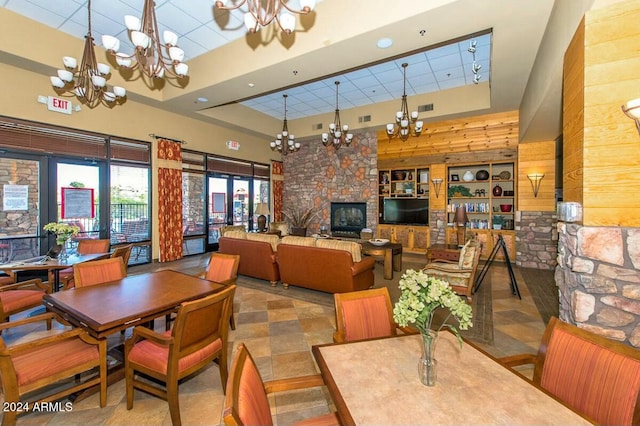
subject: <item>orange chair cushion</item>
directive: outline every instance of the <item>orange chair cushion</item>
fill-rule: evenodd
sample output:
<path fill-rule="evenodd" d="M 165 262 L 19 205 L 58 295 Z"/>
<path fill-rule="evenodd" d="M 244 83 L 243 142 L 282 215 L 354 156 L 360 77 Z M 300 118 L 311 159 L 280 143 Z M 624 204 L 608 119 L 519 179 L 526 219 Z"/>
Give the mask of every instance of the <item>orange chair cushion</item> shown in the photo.
<path fill-rule="evenodd" d="M 634 409 L 640 387 L 640 361 L 632 359 L 605 349 L 593 343 L 561 330 L 555 329 L 549 343 L 545 359 L 541 380 L 541 386 L 576 409 L 586 414 L 600 424 L 632 424 Z"/>
<path fill-rule="evenodd" d="M 261 378 L 258 371 L 252 362 L 245 362 L 242 370 L 238 393 L 238 415 L 245 425 L 273 425 L 269 404 Z"/>
<path fill-rule="evenodd" d="M 333 425 L 337 426 L 341 424 L 335 412 L 307 419 L 294 423 L 294 426 L 328 426 Z"/>
<path fill-rule="evenodd" d="M 40 379 L 52 376 L 59 372 L 67 370 L 84 363 L 99 360 L 99 351 L 97 346 L 86 343 L 77 337 L 41 347 L 29 352 L 17 355 L 12 358 L 16 373 L 19 386 L 35 382 Z"/>
<path fill-rule="evenodd" d="M 392 333 L 387 310 L 386 298 L 381 295 L 353 300 L 345 300 L 342 302 L 343 318 L 343 323 L 345 326 L 345 339 L 349 341 L 372 338 L 392 336 Z"/>
<path fill-rule="evenodd" d="M 221 282 L 232 278 L 233 268 L 236 259 L 221 259 L 219 258 L 212 261 L 210 265 L 205 278 L 211 281 L 217 282 Z"/>
<path fill-rule="evenodd" d="M 14 279 L 10 276 L 2 275 L 0 275 L 0 285 L 7 285 L 12 284 L 14 283 Z"/>
<path fill-rule="evenodd" d="M 165 346 L 161 346 L 149 340 L 144 340 L 134 345 L 128 356 L 129 361 L 136 364 L 142 365 L 161 374 L 167 374 L 167 368 L 169 352 L 169 348 Z M 206 359 L 222 349 L 222 339 L 218 339 L 205 347 L 195 352 L 181 358 L 178 363 L 178 372 L 183 371 Z M 171 335 L 171 329 L 163 334 L 169 336 Z"/>
<path fill-rule="evenodd" d="M 18 310 L 41 303 L 44 291 L 36 290 L 7 290 L 9 291 L 0 292 L 0 300 L 2 301 L 2 305 L 5 312 L 10 312 Z"/>

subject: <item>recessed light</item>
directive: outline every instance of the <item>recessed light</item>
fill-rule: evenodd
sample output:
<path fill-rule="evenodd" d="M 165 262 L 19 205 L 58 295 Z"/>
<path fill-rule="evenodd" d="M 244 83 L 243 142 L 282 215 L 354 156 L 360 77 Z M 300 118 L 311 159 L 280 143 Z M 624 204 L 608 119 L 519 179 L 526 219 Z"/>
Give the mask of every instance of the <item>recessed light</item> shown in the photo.
<path fill-rule="evenodd" d="M 256 85 L 254 83 L 250 83 L 247 85 L 251 88 L 252 88 Z"/>
<path fill-rule="evenodd" d="M 198 102 L 203 103 L 208 102 L 208 98 L 204 97 L 198 97 L 197 100 Z"/>
<path fill-rule="evenodd" d="M 393 44 L 393 40 L 391 38 L 385 37 L 386 38 L 382 38 L 377 41 L 377 47 L 383 49 L 385 49 L 389 47 Z"/>

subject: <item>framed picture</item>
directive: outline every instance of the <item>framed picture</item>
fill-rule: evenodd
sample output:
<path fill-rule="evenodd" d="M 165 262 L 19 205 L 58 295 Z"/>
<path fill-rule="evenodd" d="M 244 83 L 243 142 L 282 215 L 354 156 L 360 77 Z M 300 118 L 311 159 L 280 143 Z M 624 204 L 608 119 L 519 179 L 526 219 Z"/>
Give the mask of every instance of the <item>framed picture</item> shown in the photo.
<path fill-rule="evenodd" d="M 451 177 L 451 181 L 459 181 L 459 176 L 456 174 L 452 174 Z"/>

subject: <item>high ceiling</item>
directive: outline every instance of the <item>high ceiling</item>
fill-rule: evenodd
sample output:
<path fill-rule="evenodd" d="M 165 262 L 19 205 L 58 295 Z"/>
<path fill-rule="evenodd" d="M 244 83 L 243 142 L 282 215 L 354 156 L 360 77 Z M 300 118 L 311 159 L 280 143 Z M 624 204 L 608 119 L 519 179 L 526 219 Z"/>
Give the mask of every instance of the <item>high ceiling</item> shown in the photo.
<path fill-rule="evenodd" d="M 339 110 L 361 109 L 365 114 L 372 104 L 392 102 L 398 110 L 403 87 L 403 63 L 408 62 L 406 90 L 411 110 L 429 102 L 430 96 L 437 98 L 436 93 L 466 86 L 488 86 L 485 112 L 518 109 L 522 95 L 553 5 L 553 0 L 526 2 L 507 0 L 408 0 L 391 5 L 388 1 L 322 0 L 310 15 L 297 17 L 297 28 L 293 36 L 285 36 L 270 26 L 253 35 L 247 33 L 242 21 L 243 10 L 226 11 L 215 8 L 213 0 L 156 0 L 156 13 L 160 29 L 170 29 L 180 36 L 178 45 L 185 50 L 185 61 L 191 66 L 188 82 L 166 84 L 160 97 L 157 89 L 132 89 L 125 83 L 130 98 L 173 111 L 224 125 L 224 108 L 238 104 L 281 122 L 284 107 L 282 95 L 287 94 L 287 117 L 292 120 L 332 113 L 336 106 L 336 81 L 340 81 Z M 87 33 L 87 0 L 0 0 L 0 6 L 80 39 Z M 92 31 L 98 47 L 103 34 L 114 35 L 122 41 L 121 51 L 132 52 L 123 21 L 123 15 L 140 16 L 144 0 L 92 0 Z M 474 85 L 472 67 L 473 59 L 481 66 L 479 84 Z M 376 46 L 377 41 L 385 36 L 392 39 L 393 45 L 384 50 Z M 445 109 L 449 115 L 466 113 L 463 106 Z M 298 0 L 289 0 L 289 6 L 298 9 Z M 81 57 L 79 50 L 67 52 L 71 56 Z M 429 117 L 434 120 L 441 111 L 436 110 Z M 476 44 L 475 54 L 469 48 L 472 41 Z"/>

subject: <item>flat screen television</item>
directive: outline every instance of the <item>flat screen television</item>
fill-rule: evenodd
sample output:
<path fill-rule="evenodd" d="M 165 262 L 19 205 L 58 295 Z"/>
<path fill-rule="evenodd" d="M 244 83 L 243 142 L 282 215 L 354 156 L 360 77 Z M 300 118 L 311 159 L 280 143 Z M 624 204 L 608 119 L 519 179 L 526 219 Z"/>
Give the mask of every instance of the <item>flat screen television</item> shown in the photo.
<path fill-rule="evenodd" d="M 428 225 L 429 221 L 429 200 L 426 198 L 384 198 L 383 209 L 383 222 L 390 224 L 401 224 Z"/>

